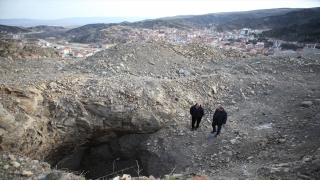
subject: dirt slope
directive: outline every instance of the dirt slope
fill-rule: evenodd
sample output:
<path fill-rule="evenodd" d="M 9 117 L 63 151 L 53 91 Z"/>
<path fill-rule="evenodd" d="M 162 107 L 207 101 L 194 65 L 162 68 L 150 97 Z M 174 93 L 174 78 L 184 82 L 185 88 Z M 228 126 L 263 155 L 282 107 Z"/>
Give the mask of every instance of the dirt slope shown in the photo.
<path fill-rule="evenodd" d="M 165 43 L 144 43 L 120 45 L 106 51 L 102 51 L 87 59 L 54 60 L 44 59 L 15 60 L 1 59 L 0 69 L 1 95 L 1 150 L 17 151 L 34 159 L 40 159 L 39 154 L 45 157 L 45 161 L 62 168 L 66 168 L 86 172 L 87 178 L 97 178 L 112 173 L 113 161 L 119 162 L 118 167 L 123 169 L 138 160 L 145 176 L 163 177 L 167 174 L 184 172 L 184 179 L 199 174 L 204 174 L 214 179 L 319 179 L 320 117 L 320 107 L 319 79 L 320 67 L 319 60 L 287 57 L 258 57 L 250 58 L 238 52 L 224 52 L 199 44 L 183 46 Z M 212 113 L 218 104 L 223 104 L 230 117 L 219 138 L 210 138 L 211 125 L 206 119 L 211 120 Z M 198 130 L 191 131 L 189 108 L 197 101 L 201 102 L 205 110 L 205 115 Z M 17 127 L 11 127 L 9 122 L 13 122 Z"/>

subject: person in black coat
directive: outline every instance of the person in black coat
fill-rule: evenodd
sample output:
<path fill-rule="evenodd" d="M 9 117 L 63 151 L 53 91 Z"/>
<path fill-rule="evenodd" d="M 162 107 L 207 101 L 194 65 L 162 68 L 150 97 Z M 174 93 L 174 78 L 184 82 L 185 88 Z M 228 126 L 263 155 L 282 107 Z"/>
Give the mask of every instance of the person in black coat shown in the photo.
<path fill-rule="evenodd" d="M 192 131 L 197 129 L 198 128 L 202 118 L 204 116 L 204 112 L 203 108 L 202 108 L 200 103 L 197 102 L 197 103 L 190 108 L 190 113 L 192 117 Z M 195 122 L 197 122 L 196 127 L 194 127 Z"/>
<path fill-rule="evenodd" d="M 213 126 L 213 131 L 211 132 L 212 134 L 216 132 L 215 137 L 217 137 L 220 133 L 222 125 L 226 124 L 227 118 L 227 113 L 221 105 L 219 105 L 217 109 L 215 111 L 213 117 L 212 128 Z M 216 126 L 218 127 L 217 132 L 216 131 Z"/>

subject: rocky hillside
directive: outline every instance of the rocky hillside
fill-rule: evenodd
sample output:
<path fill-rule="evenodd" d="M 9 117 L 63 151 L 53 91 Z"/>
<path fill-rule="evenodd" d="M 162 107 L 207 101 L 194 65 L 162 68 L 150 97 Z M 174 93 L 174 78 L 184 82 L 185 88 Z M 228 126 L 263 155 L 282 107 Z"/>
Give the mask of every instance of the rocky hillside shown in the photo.
<path fill-rule="evenodd" d="M 37 58 L 39 57 L 44 58 L 48 57 L 50 58 L 54 58 L 58 57 L 58 53 L 52 48 L 43 48 L 31 46 L 25 46 L 22 48 L 19 47 L 10 42 L 0 41 L 0 57 L 15 58 L 13 59 L 22 58 Z"/>
<path fill-rule="evenodd" d="M 184 46 L 160 42 L 144 42 L 118 45 L 86 59 L 55 60 L 45 59 L 11 60 L 2 58 L 0 65 L 1 90 L 0 95 L 0 119 L 1 151 L 18 153 L 34 160 L 43 161 L 59 169 L 63 168 L 73 171 L 83 172 L 87 179 L 111 178 L 125 174 L 163 178 L 167 174 L 178 176 L 182 179 L 189 179 L 197 175 L 203 175 L 215 179 L 319 179 L 320 110 L 319 81 L 320 65 L 318 61 L 306 58 L 280 57 L 256 57 L 250 58 L 236 51 L 222 51 L 200 44 L 189 44 Z M 24 179 L 50 175 L 50 171 L 40 171 L 32 169 L 32 161 L 19 170 L 8 153 L 1 160 L 1 172 L 4 176 Z M 218 104 L 224 105 L 229 116 L 227 124 L 218 138 L 212 137 L 211 117 Z M 191 131 L 189 108 L 198 100 L 205 110 L 205 115 L 197 131 Z M 33 173 L 28 177 L 23 176 L 23 170 Z M 176 175 L 181 172 L 185 174 Z"/>
<path fill-rule="evenodd" d="M 105 24 L 102 23 L 98 24 L 90 24 L 73 29 L 67 31 L 65 35 L 72 36 L 76 37 L 71 38 L 71 42 L 89 43 L 94 42 L 98 42 L 102 39 L 106 39 L 106 43 L 126 43 L 129 38 L 127 38 L 128 34 L 124 32 L 133 31 L 134 28 L 140 28 L 157 29 L 165 27 L 168 28 L 186 29 L 190 29 L 199 28 L 199 25 L 186 21 L 179 19 L 181 20 L 147 20 L 135 22 L 134 23 L 124 22 L 116 24 L 115 23 Z M 117 33 L 113 33 L 114 29 L 118 29 Z"/>
<path fill-rule="evenodd" d="M 100 24 L 90 24 L 86 25 L 76 28 L 72 29 L 67 31 L 66 34 L 71 35 L 83 35 L 88 33 L 102 30 L 112 26 L 118 25 L 114 23 L 107 24 L 103 23 L 98 23 Z"/>

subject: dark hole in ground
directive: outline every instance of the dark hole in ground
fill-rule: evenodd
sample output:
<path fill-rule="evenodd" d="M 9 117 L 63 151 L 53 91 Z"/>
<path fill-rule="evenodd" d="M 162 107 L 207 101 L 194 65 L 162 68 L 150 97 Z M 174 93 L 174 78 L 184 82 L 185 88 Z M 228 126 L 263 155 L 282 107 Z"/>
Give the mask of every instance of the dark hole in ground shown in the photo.
<path fill-rule="evenodd" d="M 112 178 L 118 176 L 122 176 L 122 174 L 129 174 L 133 177 L 137 177 L 138 175 L 137 171 L 141 171 L 138 173 L 145 176 L 147 173 L 147 167 L 143 167 L 143 164 L 140 160 L 141 150 L 141 146 L 150 135 L 148 134 L 128 134 L 121 137 L 113 139 L 107 143 L 98 145 L 86 149 L 83 154 L 82 159 L 78 168 L 77 169 L 78 172 L 84 172 L 86 179 L 95 179 L 103 177 L 107 179 Z"/>
<path fill-rule="evenodd" d="M 49 162 L 53 167 L 57 167 L 59 169 L 66 169 L 75 173 L 84 175 L 86 179 L 111 179 L 117 176 L 121 176 L 124 174 L 128 174 L 134 177 L 138 177 L 138 171 L 140 176 L 147 176 L 152 175 L 155 177 L 162 177 L 172 171 L 176 164 L 175 157 L 164 153 L 163 148 L 164 139 L 160 138 L 156 140 L 150 141 L 150 134 L 127 134 L 108 141 L 102 144 L 97 143 L 98 136 L 90 140 L 89 143 L 84 146 L 76 147 L 76 142 L 70 150 L 70 146 L 66 147 L 61 147 L 47 157 L 46 162 Z M 150 142 L 157 143 L 159 150 L 156 154 L 149 151 L 150 146 Z M 72 154 L 65 154 L 62 152 L 72 152 Z M 182 170 L 178 168 L 175 170 L 179 171 Z"/>
<path fill-rule="evenodd" d="M 138 170 L 140 175 L 146 175 L 146 173 L 140 162 L 138 160 L 128 159 L 118 159 L 120 160 L 115 160 L 107 162 L 101 161 L 97 161 L 92 164 L 84 166 L 82 163 L 77 171 L 86 173 L 85 175 L 86 179 L 96 179 L 100 178 L 111 179 L 117 176 L 121 176 L 120 177 L 124 174 L 129 174 L 133 177 L 138 177 Z M 139 167 L 137 164 L 138 161 Z"/>

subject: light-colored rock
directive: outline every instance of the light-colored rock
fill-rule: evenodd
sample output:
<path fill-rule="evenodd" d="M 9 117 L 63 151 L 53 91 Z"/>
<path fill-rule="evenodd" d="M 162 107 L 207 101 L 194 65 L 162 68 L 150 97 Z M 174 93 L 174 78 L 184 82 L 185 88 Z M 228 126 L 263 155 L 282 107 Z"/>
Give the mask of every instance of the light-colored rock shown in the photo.
<path fill-rule="evenodd" d="M 123 180 L 131 180 L 131 178 L 132 180 L 131 175 L 127 174 L 123 174 L 122 178 L 120 179 Z"/>
<path fill-rule="evenodd" d="M 184 76 L 187 76 L 191 74 L 187 71 L 185 71 L 183 72 Z"/>
<path fill-rule="evenodd" d="M 216 86 L 212 86 L 212 90 L 215 95 L 217 92 L 217 87 Z"/>
<path fill-rule="evenodd" d="M 24 170 L 22 173 L 23 176 L 25 176 L 29 177 L 33 175 L 34 174 L 30 171 L 28 171 Z"/>
<path fill-rule="evenodd" d="M 37 180 L 45 180 L 47 176 L 46 174 L 41 174 L 40 175 L 39 174 L 37 178 L 39 179 Z"/>
<path fill-rule="evenodd" d="M 289 168 L 285 168 L 284 171 L 286 173 L 287 173 L 291 170 Z"/>
<path fill-rule="evenodd" d="M 16 161 L 17 159 L 13 156 L 15 155 L 9 155 L 9 157 L 12 161 Z"/>
<path fill-rule="evenodd" d="M 55 82 L 51 82 L 50 81 L 49 86 L 51 89 L 56 89 L 57 88 L 57 84 Z"/>
<path fill-rule="evenodd" d="M 149 180 L 157 180 L 154 176 L 150 175 L 149 178 Z"/>
<path fill-rule="evenodd" d="M 9 113 L 6 109 L 5 110 L 3 106 L 0 102 L 0 121 L 1 127 L 5 129 L 6 131 L 10 131 L 15 129 L 14 123 L 15 121 L 15 117 Z"/>
<path fill-rule="evenodd" d="M 46 90 L 47 88 L 47 87 L 45 83 L 41 83 L 43 84 L 39 85 L 38 89 L 41 90 Z"/>
<path fill-rule="evenodd" d="M 20 167 L 21 164 L 16 161 L 12 161 L 11 164 L 15 167 L 17 168 Z"/>
<path fill-rule="evenodd" d="M 235 144 L 237 140 L 235 139 L 234 139 L 230 140 L 231 145 L 232 144 Z"/>
<path fill-rule="evenodd" d="M 176 178 L 181 177 L 184 175 L 182 174 L 173 174 L 172 177 Z"/>
<path fill-rule="evenodd" d="M 309 107 L 313 105 L 312 101 L 303 101 L 302 103 L 301 101 L 301 106 L 304 107 Z"/>

